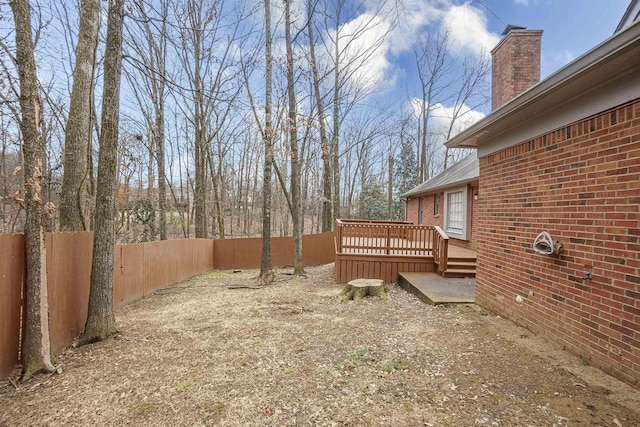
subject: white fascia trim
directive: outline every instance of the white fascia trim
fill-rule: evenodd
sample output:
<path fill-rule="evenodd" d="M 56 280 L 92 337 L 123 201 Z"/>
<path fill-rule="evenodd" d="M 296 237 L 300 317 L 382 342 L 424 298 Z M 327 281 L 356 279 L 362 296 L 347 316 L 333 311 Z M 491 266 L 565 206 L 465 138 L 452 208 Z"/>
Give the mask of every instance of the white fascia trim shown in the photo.
<path fill-rule="evenodd" d="M 638 67 L 637 50 L 640 45 L 640 20 L 632 25 L 611 37 L 593 49 L 512 100 L 495 111 L 449 140 L 445 144 L 448 148 L 463 147 L 472 148 L 477 146 L 477 140 L 490 131 L 497 133 L 508 128 L 521 124 L 521 117 L 513 119 L 514 123 L 510 123 L 509 119 L 521 111 L 539 102 L 543 99 L 558 97 L 561 102 L 564 89 L 578 82 L 585 92 L 594 87 L 588 85 L 604 85 L 611 79 L 637 72 Z M 628 57 L 628 52 L 635 49 L 637 52 Z M 571 93 L 579 93 L 579 88 L 571 90 Z M 623 71 L 623 66 L 632 69 Z"/>
<path fill-rule="evenodd" d="M 640 69 L 638 71 L 618 79 L 609 86 L 604 87 L 562 104 L 558 104 L 557 108 L 537 112 L 535 120 L 524 121 L 518 126 L 512 127 L 492 137 L 490 141 L 486 141 L 478 146 L 478 156 L 483 157 L 572 124 L 634 100 L 640 98 Z"/>

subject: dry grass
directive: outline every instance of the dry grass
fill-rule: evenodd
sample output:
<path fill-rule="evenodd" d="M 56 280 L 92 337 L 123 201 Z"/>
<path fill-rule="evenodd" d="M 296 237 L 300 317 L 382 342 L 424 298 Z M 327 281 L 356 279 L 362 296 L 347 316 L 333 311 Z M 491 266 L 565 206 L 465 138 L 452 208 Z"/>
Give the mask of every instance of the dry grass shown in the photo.
<path fill-rule="evenodd" d="M 369 297 L 357 304 L 340 302 L 341 286 L 334 284 L 332 265 L 309 268 L 308 277 L 296 277 L 279 272 L 270 286 L 257 286 L 256 271 L 215 272 L 189 280 L 122 308 L 116 315 L 122 335 L 101 343 L 67 350 L 56 362 L 63 365 L 63 374 L 37 378 L 15 389 L 7 380 L 0 387 L 0 426 L 65 425 L 155 425 L 290 426 L 302 425 L 335 426 L 545 426 L 640 425 L 638 393 L 528 333 L 472 305 L 433 308 L 393 285 L 387 301 Z"/>

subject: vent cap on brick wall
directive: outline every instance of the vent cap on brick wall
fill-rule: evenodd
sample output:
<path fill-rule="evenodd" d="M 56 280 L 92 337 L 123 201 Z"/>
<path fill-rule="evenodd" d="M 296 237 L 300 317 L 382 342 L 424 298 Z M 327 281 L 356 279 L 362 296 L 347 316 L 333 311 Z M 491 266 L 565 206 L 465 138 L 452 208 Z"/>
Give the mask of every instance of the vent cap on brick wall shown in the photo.
<path fill-rule="evenodd" d="M 549 255 L 553 254 L 558 255 L 562 250 L 562 244 L 557 241 L 558 240 L 554 241 L 550 234 L 546 231 L 542 231 L 534 240 L 533 244 L 533 248 L 535 252 L 545 255 Z"/>

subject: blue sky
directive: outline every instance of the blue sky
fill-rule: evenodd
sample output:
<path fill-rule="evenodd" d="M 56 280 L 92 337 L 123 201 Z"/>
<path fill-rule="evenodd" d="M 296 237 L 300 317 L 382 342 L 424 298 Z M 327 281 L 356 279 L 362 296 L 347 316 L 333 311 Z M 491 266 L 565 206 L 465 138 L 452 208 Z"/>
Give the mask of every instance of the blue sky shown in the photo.
<path fill-rule="evenodd" d="M 611 36 L 629 4 L 629 0 L 483 0 L 470 2 L 475 6 L 485 10 L 488 21 L 488 29 L 492 32 L 500 34 L 507 23 L 544 31 L 542 39 L 542 54 L 541 77 L 546 77 Z M 496 14 L 496 18 L 481 5 L 484 4 Z"/>
<path fill-rule="evenodd" d="M 393 99 L 397 102 L 405 102 L 420 95 L 413 50 L 415 41 L 419 35 L 448 28 L 450 36 L 450 52 L 460 57 L 487 56 L 493 47 L 498 43 L 507 24 L 511 24 L 542 31 L 541 80 L 546 78 L 612 36 L 629 3 L 627 0 L 403 0 L 404 12 L 395 26 L 377 26 L 362 40 L 365 44 L 390 28 L 379 48 L 359 69 L 380 85 L 383 102 Z M 465 127 L 490 112 L 488 103 L 469 116 L 469 122 L 460 126 Z M 367 10 L 357 19 L 361 19 L 383 0 L 363 0 Z M 387 2 L 388 16 L 381 15 L 383 21 L 390 20 L 396 10 L 394 2 Z M 440 107 L 444 118 L 451 106 L 445 101 Z"/>

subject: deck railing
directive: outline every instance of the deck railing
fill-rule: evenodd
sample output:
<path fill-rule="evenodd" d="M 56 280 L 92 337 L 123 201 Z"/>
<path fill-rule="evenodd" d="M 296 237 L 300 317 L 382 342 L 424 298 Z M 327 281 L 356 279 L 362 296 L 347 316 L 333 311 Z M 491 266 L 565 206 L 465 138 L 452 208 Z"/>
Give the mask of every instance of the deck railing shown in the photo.
<path fill-rule="evenodd" d="M 433 226 L 415 225 L 408 222 L 392 221 L 346 220 L 337 220 L 336 235 L 336 253 L 395 255 L 430 256 L 434 254 L 433 248 L 437 233 Z"/>
<path fill-rule="evenodd" d="M 438 270 L 443 276 L 447 270 L 448 250 L 449 237 L 446 234 L 440 227 L 436 226 L 434 228 L 436 232 L 435 237 L 433 248 L 433 254 L 435 262 L 438 266 Z"/>

